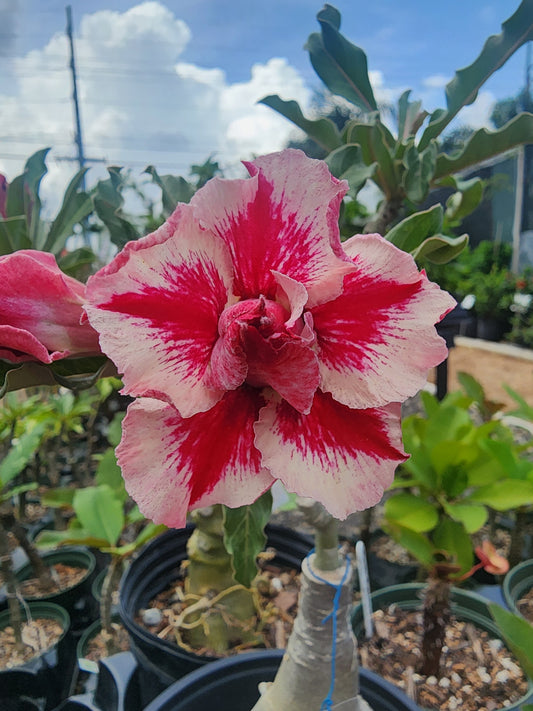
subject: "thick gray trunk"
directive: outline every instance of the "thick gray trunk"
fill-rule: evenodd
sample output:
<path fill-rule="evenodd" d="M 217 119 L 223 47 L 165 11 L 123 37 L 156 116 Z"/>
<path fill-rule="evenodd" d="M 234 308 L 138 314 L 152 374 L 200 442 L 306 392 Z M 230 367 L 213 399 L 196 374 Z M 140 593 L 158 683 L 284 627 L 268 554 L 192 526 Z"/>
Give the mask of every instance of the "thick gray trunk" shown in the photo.
<path fill-rule="evenodd" d="M 333 620 L 331 616 L 323 625 L 322 621 L 333 611 L 335 593 L 346 573 L 345 561 L 334 570 L 325 571 L 316 569 L 315 555 L 313 554 L 302 562 L 302 585 L 299 601 L 299 610 L 285 655 L 274 682 L 268 685 L 252 711 L 317 711 L 330 690 L 332 669 Z M 353 711 L 368 711 L 369 707 L 358 695 L 358 667 L 356 643 L 350 623 L 350 612 L 352 605 L 352 572 L 351 567 L 342 586 L 336 618 L 337 625 L 335 651 L 335 682 L 331 697 L 333 705 L 349 699 L 354 699 Z M 322 582 L 317 576 L 329 582 Z"/>

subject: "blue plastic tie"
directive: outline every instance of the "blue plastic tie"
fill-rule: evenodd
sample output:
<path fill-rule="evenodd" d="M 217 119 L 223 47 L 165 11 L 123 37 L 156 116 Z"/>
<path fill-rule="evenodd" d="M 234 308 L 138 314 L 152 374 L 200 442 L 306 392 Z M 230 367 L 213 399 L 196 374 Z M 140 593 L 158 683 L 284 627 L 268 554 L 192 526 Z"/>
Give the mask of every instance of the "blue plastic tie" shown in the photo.
<path fill-rule="evenodd" d="M 336 592 L 334 598 L 332 612 L 327 615 L 321 622 L 323 626 L 331 617 L 332 621 L 332 638 L 331 661 L 331 681 L 329 690 L 327 695 L 322 702 L 320 707 L 320 711 L 331 711 L 333 703 L 333 694 L 335 685 L 336 673 L 337 615 L 339 608 L 340 598 L 343 586 L 349 573 L 350 567 L 349 559 L 347 557 L 345 571 L 341 581 L 337 586 L 316 574 L 309 563 L 309 569 L 314 578 L 335 588 Z M 308 559 L 313 554 L 315 549 L 313 548 L 308 555 Z"/>

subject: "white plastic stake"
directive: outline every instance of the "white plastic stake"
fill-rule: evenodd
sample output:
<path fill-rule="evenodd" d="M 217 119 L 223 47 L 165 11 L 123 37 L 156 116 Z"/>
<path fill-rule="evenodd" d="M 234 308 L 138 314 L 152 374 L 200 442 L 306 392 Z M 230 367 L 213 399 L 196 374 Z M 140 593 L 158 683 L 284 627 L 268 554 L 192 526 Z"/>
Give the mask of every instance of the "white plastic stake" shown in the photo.
<path fill-rule="evenodd" d="M 373 634 L 372 607 L 370 585 L 369 578 L 365 545 L 362 541 L 357 541 L 355 549 L 360 591 L 362 598 L 363 618 L 366 638 L 371 638 Z"/>

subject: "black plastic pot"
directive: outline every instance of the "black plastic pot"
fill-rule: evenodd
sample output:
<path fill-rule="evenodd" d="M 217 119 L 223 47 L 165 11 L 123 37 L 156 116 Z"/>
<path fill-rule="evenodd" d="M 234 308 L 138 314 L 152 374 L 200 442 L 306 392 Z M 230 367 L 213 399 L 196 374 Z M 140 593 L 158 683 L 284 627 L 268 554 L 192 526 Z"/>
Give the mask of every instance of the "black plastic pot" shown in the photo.
<path fill-rule="evenodd" d="M 94 606 L 91 595 L 91 586 L 94 575 L 96 562 L 93 554 L 89 549 L 81 547 L 65 547 L 43 553 L 41 557 L 46 565 L 50 566 L 59 563 L 86 569 L 84 577 L 76 584 L 62 591 L 36 597 L 24 596 L 28 602 L 50 602 L 59 605 L 67 610 L 70 616 L 72 630 L 76 631 L 84 628 L 94 620 Z M 16 576 L 19 581 L 23 581 L 33 577 L 32 566 L 28 563 L 16 571 Z"/>
<path fill-rule="evenodd" d="M 501 639 L 501 634 L 492 617 L 488 606 L 489 600 L 471 591 L 453 588 L 451 595 L 451 610 L 453 615 L 459 619 L 470 623 L 487 632 L 494 638 Z M 394 604 L 402 609 L 409 610 L 421 609 L 422 601 L 422 595 L 425 584 L 411 583 L 382 589 L 372 594 L 372 609 L 384 609 Z M 356 637 L 362 638 L 364 631 L 363 609 L 361 604 L 357 604 L 352 613 L 352 624 Z M 517 711 L 533 693 L 533 684 L 530 680 L 527 695 L 516 703 L 505 707 L 507 711 Z"/>
<path fill-rule="evenodd" d="M 18 700 L 22 704 L 21 709 L 25 708 L 32 709 L 32 704 L 39 709 L 53 709 L 68 693 L 73 667 L 72 663 L 71 642 L 67 635 L 70 624 L 70 619 L 67 611 L 58 605 L 46 602 L 37 602 L 21 608 L 23 620 L 27 619 L 28 610 L 32 618 L 47 618 L 59 622 L 63 629 L 63 633 L 58 642 L 46 651 L 17 668 L 0 671 L 0 709 L 20 708 L 12 704 Z M 0 612 L 0 629 L 10 624 L 9 611 Z"/>
<path fill-rule="evenodd" d="M 523 561 L 523 562 L 514 567 L 506 574 L 503 584 L 503 592 L 504 598 L 509 608 L 516 614 L 521 615 L 516 603 L 533 588 L 533 559 Z"/>
<path fill-rule="evenodd" d="M 179 566 L 187 558 L 186 543 L 195 527 L 189 526 L 184 529 L 168 531 L 150 542 L 132 562 L 123 576 L 120 587 L 120 615 L 130 637 L 130 647 L 139 665 L 140 686 L 144 705 L 148 703 L 158 694 L 175 681 L 204 665 L 213 663 L 214 658 L 190 653 L 171 642 L 157 638 L 134 620 L 139 609 L 145 608 L 151 600 L 177 578 Z M 283 527 L 270 525 L 266 527 L 267 546 L 276 549 L 276 563 L 299 570 L 303 559 L 313 547 L 313 539 Z"/>
<path fill-rule="evenodd" d="M 145 711 L 205 711 L 210 708 L 219 711 L 250 711 L 259 697 L 258 686 L 260 682 L 273 680 L 283 656 L 283 650 L 267 650 L 218 660 L 199 669 L 173 684 L 149 704 Z M 361 669 L 360 674 L 360 693 L 371 706 L 374 711 L 419 711 L 419 707 L 411 701 L 398 689 L 367 670 Z"/>

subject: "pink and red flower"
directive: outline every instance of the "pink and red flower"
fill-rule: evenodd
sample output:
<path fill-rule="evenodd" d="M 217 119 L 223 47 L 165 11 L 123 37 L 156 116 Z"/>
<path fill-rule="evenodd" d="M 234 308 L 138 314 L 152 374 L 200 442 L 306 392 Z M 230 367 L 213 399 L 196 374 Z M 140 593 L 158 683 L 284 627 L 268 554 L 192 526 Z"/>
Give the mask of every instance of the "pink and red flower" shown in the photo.
<path fill-rule="evenodd" d="M 13 363 L 36 361 L 48 364 L 69 356 L 82 356 L 100 354 L 98 335 L 86 320 L 82 325 L 81 320 L 85 315 L 82 307 L 85 300 L 85 285 L 63 273 L 59 268 L 53 254 L 32 250 L 21 250 L 14 253 L 0 257 L 0 358 Z"/>
<path fill-rule="evenodd" d="M 189 205 L 181 204 L 158 231 L 126 247 L 88 282 L 86 311 L 104 350 L 123 374 L 124 391 L 138 399 L 129 408 L 117 454 L 129 492 L 147 516 L 171 526 L 184 526 L 187 510 L 220 502 L 235 507 L 252 502 L 279 478 L 290 491 L 319 500 L 338 518 L 376 503 L 391 482 L 396 465 L 406 458 L 401 442 L 400 403 L 424 385 L 428 370 L 446 358 L 446 346 L 433 327 L 454 305 L 453 299 L 419 272 L 412 258 L 377 235 L 357 235 L 341 245 L 337 217 L 348 184 L 332 177 L 324 162 L 308 159 L 301 151 L 288 150 L 246 163 L 250 178 L 239 180 L 213 179 L 197 192 Z"/>

